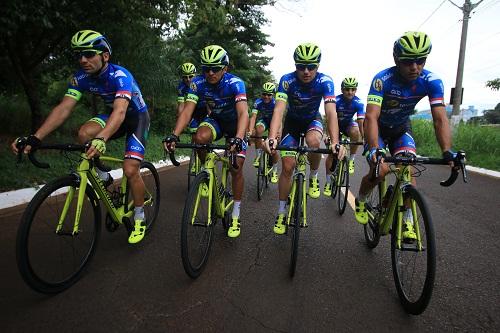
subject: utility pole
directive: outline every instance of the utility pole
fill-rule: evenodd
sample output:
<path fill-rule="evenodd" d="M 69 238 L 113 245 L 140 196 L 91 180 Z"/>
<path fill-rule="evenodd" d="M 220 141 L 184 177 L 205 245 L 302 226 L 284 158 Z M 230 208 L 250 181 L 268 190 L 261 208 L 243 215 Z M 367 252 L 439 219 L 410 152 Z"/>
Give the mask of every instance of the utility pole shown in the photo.
<path fill-rule="evenodd" d="M 462 97 L 462 86 L 464 65 L 466 45 L 467 36 L 468 22 L 470 18 L 470 14 L 472 10 L 476 8 L 483 0 L 481 0 L 475 4 L 472 4 L 470 0 L 466 0 L 461 8 L 450 0 L 449 1 L 463 12 L 463 17 L 461 38 L 460 45 L 458 64 L 456 80 L 453 99 L 453 104 L 452 119 L 453 121 L 454 116 L 459 116 Z"/>

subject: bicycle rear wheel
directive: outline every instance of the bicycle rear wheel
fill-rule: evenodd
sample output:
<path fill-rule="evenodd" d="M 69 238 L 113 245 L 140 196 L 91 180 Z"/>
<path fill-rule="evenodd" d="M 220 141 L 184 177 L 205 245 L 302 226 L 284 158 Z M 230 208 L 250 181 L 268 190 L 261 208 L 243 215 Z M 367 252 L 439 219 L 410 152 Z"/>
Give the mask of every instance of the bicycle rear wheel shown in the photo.
<path fill-rule="evenodd" d="M 345 156 L 344 158 L 340 163 L 338 171 L 338 178 L 339 176 L 338 185 L 338 210 L 339 216 L 343 214 L 345 210 L 347 202 L 349 190 L 349 177 L 348 162 Z"/>
<path fill-rule="evenodd" d="M 78 233 L 72 234 L 75 218 L 79 188 L 79 184 L 75 176 L 69 175 L 50 182 L 37 192 L 24 212 L 17 232 L 16 251 L 17 266 L 23 279 L 33 290 L 41 293 L 50 294 L 58 293 L 68 288 L 80 279 L 85 269 L 95 252 L 100 233 L 101 218 L 99 202 L 91 186 L 87 185 L 82 208 Z M 69 206 L 60 231 L 55 232 L 66 200 L 71 193 L 73 198 Z"/>
<path fill-rule="evenodd" d="M 264 189 L 266 186 L 266 176 L 265 171 L 266 167 L 265 162 L 266 164 L 265 157 L 266 153 L 262 152 L 259 159 L 259 165 L 257 169 L 257 197 L 259 201 L 262 199 L 262 194 L 263 196 Z"/>
<path fill-rule="evenodd" d="M 212 209 L 212 223 L 208 225 L 208 213 L 209 209 L 208 200 L 208 193 L 204 193 L 203 187 L 208 190 L 209 182 L 209 175 L 205 172 L 201 172 L 194 179 L 186 201 L 183 213 L 181 229 L 181 256 L 184 269 L 188 276 L 194 279 L 198 277 L 202 272 L 206 264 L 208 259 L 213 237 L 213 227 L 216 217 L 214 214 L 214 209 Z"/>
<path fill-rule="evenodd" d="M 142 161 L 141 163 L 140 170 L 141 176 L 145 185 L 144 201 L 144 205 L 146 224 L 146 233 L 149 232 L 157 217 L 159 212 L 160 202 L 160 187 L 159 176 L 157 171 L 153 164 L 147 161 Z M 133 200 L 131 193 L 128 188 L 127 192 L 129 192 L 129 200 Z"/>
<path fill-rule="evenodd" d="M 291 256 L 290 260 L 289 273 L 292 278 L 295 273 L 298 254 L 298 250 L 300 231 L 300 226 L 302 215 L 302 202 L 304 193 L 303 190 L 304 179 L 302 174 L 298 174 L 296 180 L 296 188 L 295 195 L 293 199 L 294 203 L 293 211 L 291 212 L 292 216 L 292 221 L 290 224 L 289 229 L 291 233 Z"/>
<path fill-rule="evenodd" d="M 364 234 L 366 243 L 369 248 L 375 248 L 378 244 L 380 239 L 379 224 L 379 220 L 382 209 L 382 189 L 380 185 L 372 190 L 366 201 L 365 206 L 368 212 L 368 223 L 364 225 Z"/>
<path fill-rule="evenodd" d="M 401 246 L 398 247 L 398 220 L 396 216 L 391 233 L 391 257 L 393 273 L 397 291 L 402 305 L 406 312 L 416 315 L 421 314 L 429 304 L 434 285 L 436 262 L 436 254 L 434 232 L 431 217 L 425 201 L 419 192 L 411 186 L 407 186 L 404 194 L 405 200 L 410 200 L 415 208 L 415 215 L 413 216 L 414 226 L 416 234 L 420 236 L 422 248 L 419 248 L 417 240 L 410 244 L 404 243 L 401 239 Z"/>

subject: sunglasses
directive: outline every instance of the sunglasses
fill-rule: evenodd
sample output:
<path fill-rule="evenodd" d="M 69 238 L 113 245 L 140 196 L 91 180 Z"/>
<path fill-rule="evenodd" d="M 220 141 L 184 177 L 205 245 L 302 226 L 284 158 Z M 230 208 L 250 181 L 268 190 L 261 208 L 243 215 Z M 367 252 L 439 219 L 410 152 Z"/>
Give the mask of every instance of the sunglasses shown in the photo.
<path fill-rule="evenodd" d="M 295 66 L 297 70 L 301 71 L 305 71 L 306 67 L 308 71 L 312 71 L 318 68 L 318 64 L 304 64 L 296 63 Z"/>
<path fill-rule="evenodd" d="M 414 63 L 418 65 L 421 65 L 425 63 L 426 59 L 424 56 L 423 58 L 405 59 L 400 59 L 399 61 L 403 64 L 408 65 L 412 65 Z"/>
<path fill-rule="evenodd" d="M 214 73 L 217 73 L 221 71 L 225 66 L 202 66 L 202 71 L 205 73 L 207 73 L 211 71 Z"/>
<path fill-rule="evenodd" d="M 191 79 L 196 75 L 193 74 L 191 75 L 182 75 L 182 78 L 185 79 Z"/>
<path fill-rule="evenodd" d="M 102 51 L 91 50 L 88 50 L 84 51 L 80 51 L 74 52 L 74 56 L 77 60 L 81 59 L 82 56 L 86 58 L 87 59 L 93 58 L 95 56 L 102 53 Z"/>
<path fill-rule="evenodd" d="M 262 93 L 263 97 L 264 96 L 272 97 L 274 95 L 271 93 Z"/>

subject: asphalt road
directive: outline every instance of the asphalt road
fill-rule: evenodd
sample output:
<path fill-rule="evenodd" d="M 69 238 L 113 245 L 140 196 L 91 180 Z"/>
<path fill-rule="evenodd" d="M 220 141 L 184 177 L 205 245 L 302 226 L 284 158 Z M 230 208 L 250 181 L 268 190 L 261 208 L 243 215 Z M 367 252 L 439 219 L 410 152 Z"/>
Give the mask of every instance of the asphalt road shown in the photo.
<path fill-rule="evenodd" d="M 331 199 L 323 197 L 308 201 L 309 227 L 302 232 L 296 276 L 292 279 L 288 276 L 289 237 L 273 235 L 272 229 L 277 209 L 277 189 L 273 184 L 260 203 L 256 200 L 255 173 L 250 157 L 245 166 L 246 183 L 244 201 L 242 205 L 242 235 L 237 239 L 227 239 L 219 223 L 208 265 L 198 280 L 191 280 L 184 272 L 180 257 L 180 221 L 186 193 L 186 165 L 161 171 L 162 203 L 159 219 L 152 232 L 141 244 L 129 246 L 124 228 L 109 234 L 104 228 L 96 254 L 82 279 L 67 291 L 54 296 L 40 295 L 26 286 L 19 275 L 15 261 L 15 236 L 22 208 L 2 212 L 0 219 L 1 280 L 0 289 L 0 320 L 2 332 L 119 332 L 155 331 L 170 332 L 321 332 L 344 331 L 500 331 L 500 218 L 500 180 L 472 173 L 468 185 L 459 181 L 451 188 L 440 188 L 438 181 L 447 177 L 448 169 L 442 166 L 430 167 L 418 180 L 419 187 L 426 197 L 431 210 L 435 226 L 437 250 L 437 273 L 433 296 L 427 310 L 420 316 L 407 315 L 400 305 L 393 281 L 390 260 L 389 237 L 382 238 L 377 249 L 369 250 L 364 243 L 363 228 L 354 221 L 352 208 L 348 206 L 344 215 L 339 217 Z M 361 174 L 366 171 L 365 162 L 358 157 L 356 174 L 351 179 L 352 193 L 357 193 Z"/>

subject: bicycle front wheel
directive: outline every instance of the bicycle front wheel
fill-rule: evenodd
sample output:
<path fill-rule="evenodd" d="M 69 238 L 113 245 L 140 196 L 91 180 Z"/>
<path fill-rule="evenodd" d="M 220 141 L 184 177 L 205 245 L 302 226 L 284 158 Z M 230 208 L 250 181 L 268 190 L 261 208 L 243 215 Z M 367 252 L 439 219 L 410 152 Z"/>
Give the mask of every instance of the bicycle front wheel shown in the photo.
<path fill-rule="evenodd" d="M 266 153 L 262 152 L 259 159 L 259 165 L 257 169 L 257 197 L 259 201 L 261 200 L 263 195 L 264 189 L 266 186 L 266 177 L 265 171 L 266 167 L 265 163 L 266 163 L 265 157 Z"/>
<path fill-rule="evenodd" d="M 94 254 L 100 233 L 101 217 L 99 204 L 93 189 L 87 184 L 82 207 L 78 231 L 73 234 L 79 189 L 79 184 L 75 176 L 70 175 L 50 182 L 37 192 L 24 212 L 17 232 L 16 251 L 17 266 L 23 279 L 33 290 L 41 293 L 50 294 L 58 293 L 68 288 L 80 279 L 85 268 Z"/>
<path fill-rule="evenodd" d="M 345 210 L 347 202 L 349 190 L 349 177 L 348 162 L 346 157 L 340 163 L 339 167 L 338 180 L 338 211 L 339 215 L 343 214 Z"/>
<path fill-rule="evenodd" d="M 183 213 L 181 231 L 181 256 L 184 269 L 188 276 L 194 279 L 198 277 L 202 272 L 206 264 L 208 259 L 213 237 L 213 226 L 216 218 L 212 204 L 212 223 L 208 224 L 208 216 L 209 208 L 208 199 L 209 175 L 205 172 L 201 172 L 194 179 L 186 201 Z"/>
<path fill-rule="evenodd" d="M 300 232 L 300 225 L 302 217 L 302 206 L 304 191 L 303 192 L 304 179 L 302 174 L 298 174 L 296 180 L 296 188 L 295 195 L 293 199 L 294 203 L 294 207 L 291 213 L 292 218 L 292 222 L 290 224 L 289 229 L 291 233 L 291 256 L 290 260 L 289 273 L 292 278 L 295 273 L 298 254 L 298 248 Z"/>
<path fill-rule="evenodd" d="M 422 313 L 429 304 L 433 289 L 435 276 L 436 260 L 436 254 L 434 232 L 431 217 L 425 201 L 419 192 L 414 188 L 409 185 L 404 194 L 405 200 L 410 200 L 413 210 L 413 219 L 415 232 L 418 240 L 420 237 L 420 243 L 416 240 L 411 243 L 407 243 L 400 239 L 397 231 L 399 222 L 397 216 L 394 222 L 391 235 L 391 257 L 394 279 L 399 297 L 405 311 L 411 314 L 417 315 Z"/>
<path fill-rule="evenodd" d="M 373 189 L 371 193 L 368 197 L 366 201 L 365 206 L 368 212 L 368 223 L 364 225 L 364 234 L 366 243 L 369 249 L 375 248 L 378 244 L 380 239 L 379 224 L 379 220 L 382 209 L 382 190 L 380 185 L 377 185 L 377 187 Z"/>

